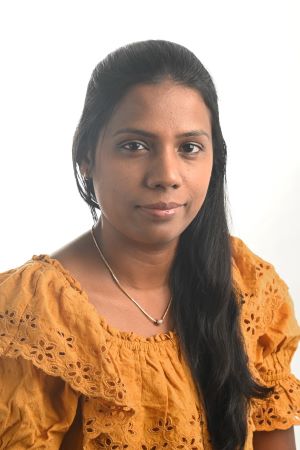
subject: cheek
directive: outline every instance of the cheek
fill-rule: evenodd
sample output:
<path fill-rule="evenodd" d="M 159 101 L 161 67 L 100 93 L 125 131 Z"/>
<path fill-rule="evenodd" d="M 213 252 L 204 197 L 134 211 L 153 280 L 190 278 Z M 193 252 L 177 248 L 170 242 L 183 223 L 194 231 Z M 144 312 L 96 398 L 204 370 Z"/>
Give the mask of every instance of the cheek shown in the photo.
<path fill-rule="evenodd" d="M 118 209 L 122 209 L 122 205 L 124 205 L 128 199 L 128 195 L 131 191 L 132 178 L 127 174 L 122 173 L 117 176 L 114 172 L 114 176 L 111 176 L 112 171 L 108 170 L 104 173 L 97 174 L 97 181 L 94 185 L 97 199 L 103 210 L 116 210 L 115 206 L 117 205 Z"/>
<path fill-rule="evenodd" d="M 205 197 L 206 194 L 208 189 L 211 177 L 212 171 L 212 161 L 208 161 L 205 165 L 201 167 L 201 169 L 197 171 L 197 174 L 195 174 L 194 181 L 194 185 L 196 196 L 201 198 Z"/>

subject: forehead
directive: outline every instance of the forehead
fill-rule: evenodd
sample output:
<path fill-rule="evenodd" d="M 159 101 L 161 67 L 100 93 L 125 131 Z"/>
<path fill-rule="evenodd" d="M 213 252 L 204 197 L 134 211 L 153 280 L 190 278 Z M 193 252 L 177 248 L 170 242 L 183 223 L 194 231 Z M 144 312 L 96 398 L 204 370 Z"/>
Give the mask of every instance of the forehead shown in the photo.
<path fill-rule="evenodd" d="M 118 128 L 130 126 L 151 128 L 152 131 L 167 130 L 186 131 L 197 127 L 206 128 L 208 133 L 210 130 L 210 113 L 200 93 L 196 90 L 186 86 L 180 85 L 168 80 L 155 84 L 142 84 L 136 85 L 129 90 L 118 104 L 106 126 L 105 134 L 114 132 Z"/>

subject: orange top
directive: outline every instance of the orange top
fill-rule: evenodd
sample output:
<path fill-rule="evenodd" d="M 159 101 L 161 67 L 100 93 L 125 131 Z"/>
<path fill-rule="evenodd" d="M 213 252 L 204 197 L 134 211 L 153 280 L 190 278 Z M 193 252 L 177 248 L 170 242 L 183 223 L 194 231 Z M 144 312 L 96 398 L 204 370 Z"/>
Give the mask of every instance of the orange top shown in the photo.
<path fill-rule="evenodd" d="M 188 367 L 181 353 L 178 336 L 172 331 L 146 338 L 130 332 L 122 332 L 112 327 L 97 313 L 78 283 L 58 261 L 45 255 L 34 257 L 20 267 L 0 274 L 0 448 L 18 449 L 129 449 L 182 449 L 207 450 L 211 448 L 204 412 Z M 276 385 L 276 394 L 266 400 L 251 400 L 248 411 L 248 435 L 245 450 L 253 450 L 252 435 L 254 430 L 286 429 L 295 424 L 300 424 L 300 383 L 290 372 L 289 365 L 300 335 L 287 287 L 277 274 L 272 266 L 253 254 L 241 240 L 232 237 L 234 281 L 243 297 L 241 311 L 241 326 L 249 359 L 249 367 L 256 379 L 267 385 Z"/>

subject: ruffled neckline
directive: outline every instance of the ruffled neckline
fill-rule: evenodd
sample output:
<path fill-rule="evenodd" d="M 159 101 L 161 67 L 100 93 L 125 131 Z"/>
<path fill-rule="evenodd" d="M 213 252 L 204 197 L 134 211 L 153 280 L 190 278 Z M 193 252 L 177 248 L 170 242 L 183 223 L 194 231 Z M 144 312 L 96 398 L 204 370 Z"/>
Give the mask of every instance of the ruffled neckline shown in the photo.
<path fill-rule="evenodd" d="M 134 332 L 122 331 L 109 324 L 103 316 L 99 314 L 95 307 L 89 300 L 87 292 L 82 287 L 80 283 L 71 273 L 71 272 L 62 265 L 58 259 L 50 257 L 48 254 L 42 254 L 38 255 L 32 255 L 32 261 L 42 261 L 49 264 L 59 271 L 67 281 L 71 287 L 81 295 L 86 303 L 93 311 L 96 315 L 101 326 L 105 331 L 113 337 L 132 342 L 141 343 L 165 343 L 169 341 L 176 342 L 178 337 L 176 331 L 169 330 L 167 333 L 158 333 L 148 337 L 139 335 Z"/>

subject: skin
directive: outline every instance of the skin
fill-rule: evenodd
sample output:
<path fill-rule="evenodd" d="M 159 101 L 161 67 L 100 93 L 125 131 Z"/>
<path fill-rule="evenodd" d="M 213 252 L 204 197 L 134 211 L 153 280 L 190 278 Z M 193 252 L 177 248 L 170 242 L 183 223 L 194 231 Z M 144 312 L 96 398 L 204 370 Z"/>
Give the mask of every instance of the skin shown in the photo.
<path fill-rule="evenodd" d="M 95 152 L 94 165 L 91 156 L 81 167 L 81 171 L 93 178 L 95 193 L 102 210 L 101 219 L 95 231 L 96 237 L 106 257 L 125 289 L 153 317 L 162 317 L 170 298 L 168 277 L 179 237 L 195 216 L 204 202 L 211 175 L 213 160 L 210 114 L 200 94 L 192 89 L 166 81 L 157 85 L 138 85 L 131 89 L 118 105 L 110 119 L 100 134 Z M 69 267 L 88 293 L 90 300 L 109 323 L 119 329 L 147 336 L 173 329 L 170 317 L 158 328 L 149 321 L 133 303 L 124 299 L 124 295 L 113 282 L 98 253 L 88 232 L 56 257 Z M 150 216 L 141 206 L 158 202 L 175 202 L 182 205 L 164 218 Z M 142 131 L 118 132 L 124 128 L 134 128 Z M 191 136 L 180 136 L 189 132 Z"/>
<path fill-rule="evenodd" d="M 276 430 L 268 432 L 255 432 L 253 439 L 253 450 L 296 450 L 296 447 L 294 431 L 294 427 L 292 427 L 287 430 Z"/>
<path fill-rule="evenodd" d="M 96 151 L 95 165 L 92 170 L 95 192 L 103 213 L 101 227 L 103 246 L 117 242 L 127 246 L 129 251 L 142 250 L 148 254 L 163 249 L 169 262 L 178 241 L 180 235 L 193 219 L 201 207 L 206 195 L 211 174 L 213 159 L 210 118 L 210 114 L 200 95 L 194 90 L 181 86 L 177 86 L 169 81 L 158 85 L 135 86 L 120 104 L 100 137 Z M 160 201 L 167 202 L 173 201 L 185 205 L 176 210 L 176 214 L 164 220 L 150 218 L 137 206 L 155 203 Z M 118 131 L 127 127 L 143 130 L 153 134 L 151 138 L 132 132 L 123 132 L 115 136 Z M 176 136 L 194 130 L 200 130 L 203 135 L 178 138 Z"/>
<path fill-rule="evenodd" d="M 130 294 L 153 317 L 161 317 L 170 299 L 168 277 L 179 237 L 193 219 L 203 204 L 208 189 L 213 163 L 213 154 L 210 113 L 199 93 L 191 88 L 177 85 L 167 80 L 156 85 L 138 85 L 132 88 L 119 103 L 110 119 L 100 134 L 93 164 L 91 154 L 81 166 L 82 173 L 93 178 L 95 194 L 102 211 L 101 218 L 95 230 L 96 239 L 121 283 Z M 158 328 L 149 321 L 133 303 L 124 299 L 124 295 L 113 282 L 96 249 L 89 231 L 51 255 L 63 264 L 81 284 L 95 308 L 110 325 L 124 331 L 132 331 L 140 335 L 149 336 L 172 329 L 171 319 L 167 316 L 166 321 Z M 259 432 L 254 433 L 254 450 L 296 450 L 293 441 L 293 429 L 285 431 Z M 154 218 L 141 206 L 158 202 L 175 202 L 181 204 L 172 214 Z M 134 128 L 142 131 L 117 133 L 123 128 Z M 188 132 L 191 136 L 181 136 Z"/>

